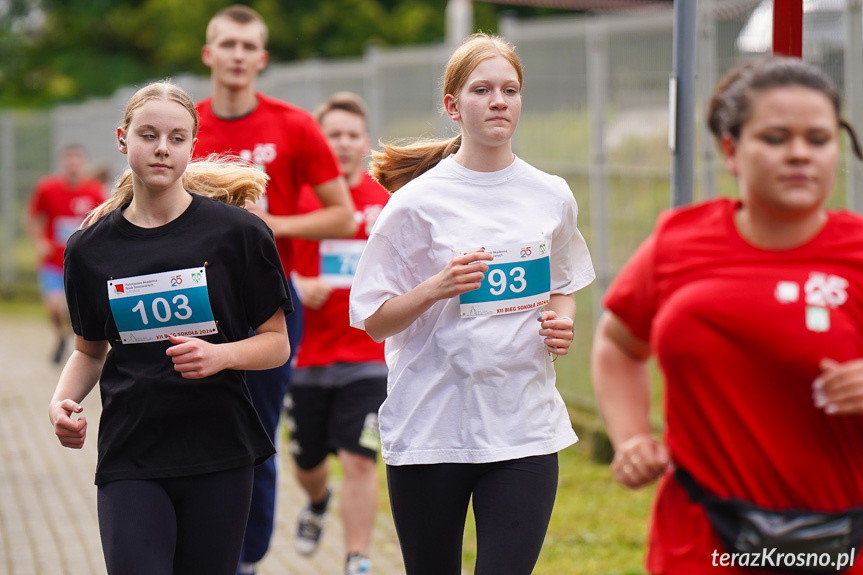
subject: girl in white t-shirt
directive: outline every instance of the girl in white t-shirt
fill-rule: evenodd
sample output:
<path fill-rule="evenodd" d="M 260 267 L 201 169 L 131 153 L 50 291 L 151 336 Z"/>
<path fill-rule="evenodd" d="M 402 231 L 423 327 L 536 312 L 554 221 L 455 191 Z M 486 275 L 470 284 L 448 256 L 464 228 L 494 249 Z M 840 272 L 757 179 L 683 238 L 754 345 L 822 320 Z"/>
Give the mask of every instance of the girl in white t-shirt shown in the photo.
<path fill-rule="evenodd" d="M 522 68 L 512 46 L 500 37 L 476 33 L 454 52 L 445 70 L 443 103 L 447 114 L 461 126 L 461 135 L 446 141 L 425 142 L 403 147 L 389 146 L 375 155 L 371 173 L 394 195 L 381 213 L 358 266 L 351 294 L 351 323 L 379 341 L 386 339 L 386 358 L 389 369 L 388 392 L 379 417 L 394 518 L 408 574 L 460 574 L 463 531 L 468 505 L 472 497 L 478 538 L 477 574 L 529 574 L 537 561 L 553 506 L 558 477 L 557 452 L 577 441 L 555 382 L 553 359 L 568 352 L 573 334 L 574 292 L 592 282 L 594 273 L 586 245 L 576 226 L 577 205 L 563 179 L 543 173 L 514 156 L 510 144 L 521 110 Z"/>

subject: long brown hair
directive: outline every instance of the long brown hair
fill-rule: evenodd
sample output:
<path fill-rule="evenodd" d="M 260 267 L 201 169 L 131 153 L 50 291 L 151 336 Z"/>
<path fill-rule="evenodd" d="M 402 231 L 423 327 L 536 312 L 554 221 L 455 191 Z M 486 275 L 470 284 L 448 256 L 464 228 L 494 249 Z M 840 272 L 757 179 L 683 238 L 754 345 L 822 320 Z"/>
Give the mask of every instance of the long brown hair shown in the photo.
<path fill-rule="evenodd" d="M 421 139 L 401 145 L 383 144 L 383 150 L 372 152 L 370 175 L 392 194 L 410 181 L 438 164 L 441 160 L 458 151 L 463 137 L 460 134 L 450 139 Z M 516 71 L 520 89 L 523 81 L 523 72 L 521 63 L 515 52 L 514 46 L 500 36 L 483 33 L 475 33 L 468 37 L 466 41 L 453 52 L 446 67 L 443 82 L 443 95 L 450 94 L 457 97 L 470 75 L 479 63 L 487 59 L 501 56 L 508 60 Z"/>

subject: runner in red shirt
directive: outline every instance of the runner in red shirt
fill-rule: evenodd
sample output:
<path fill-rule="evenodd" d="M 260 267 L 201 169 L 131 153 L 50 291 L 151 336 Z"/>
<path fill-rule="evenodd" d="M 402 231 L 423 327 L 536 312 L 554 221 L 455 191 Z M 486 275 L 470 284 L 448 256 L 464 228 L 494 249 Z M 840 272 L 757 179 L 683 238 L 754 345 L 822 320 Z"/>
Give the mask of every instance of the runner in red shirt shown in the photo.
<path fill-rule="evenodd" d="M 296 465 L 296 476 L 309 499 L 298 520 L 295 543 L 299 552 L 308 555 L 317 550 L 330 494 L 328 487 L 328 454 L 336 453 L 344 471 L 340 497 L 341 517 L 344 528 L 348 575 L 368 572 L 371 566 L 367 555 L 376 514 L 378 487 L 376 463 L 380 442 L 377 412 L 386 396 L 387 374 L 383 344 L 374 342 L 364 331 L 351 329 L 349 319 L 349 295 L 355 267 L 377 218 L 390 195 L 365 172 L 364 162 L 370 151 L 366 105 L 357 95 L 343 92 L 333 95 L 317 109 L 316 116 L 336 155 L 349 184 L 359 228 L 354 237 L 346 240 L 294 241 L 295 278 L 305 311 L 304 331 L 287 401 L 291 433 L 291 447 Z M 320 203 L 310 189 L 305 188 L 300 199 L 300 212 L 318 210 Z"/>
<path fill-rule="evenodd" d="M 61 173 L 44 177 L 37 184 L 31 197 L 26 225 L 28 233 L 36 245 L 39 258 L 38 276 L 41 295 L 57 335 L 57 343 L 52 359 L 54 363 L 59 363 L 64 359 L 67 339 L 71 333 L 63 285 L 63 257 L 67 239 L 81 224 L 88 213 L 105 199 L 104 189 L 99 182 L 86 177 L 87 154 L 80 144 L 69 144 L 60 151 Z"/>
<path fill-rule="evenodd" d="M 200 157 L 215 153 L 236 155 L 256 164 L 271 177 L 264 200 L 246 207 L 264 220 L 273 232 L 285 272 L 292 270 L 291 238 L 301 237 L 313 239 L 351 237 L 356 230 L 351 199 L 337 162 L 314 118 L 308 113 L 286 102 L 265 96 L 256 90 L 255 81 L 269 59 L 266 49 L 267 27 L 258 13 L 246 6 L 234 5 L 220 11 L 211 18 L 207 28 L 207 42 L 202 51 L 202 60 L 211 70 L 212 95 L 197 104 L 200 126 L 195 154 Z M 275 457 L 255 469 L 255 485 L 240 567 L 241 573 L 254 573 L 254 566 L 266 553 L 273 530 L 277 481 Z M 251 372 L 246 380 L 257 411 L 274 442 L 291 371 L 291 360 L 281 368 Z M 297 214 L 298 193 L 303 185 L 310 185 L 322 205 L 321 209 L 305 214 Z M 298 347 L 302 324 L 301 312 L 288 316 L 288 329 L 293 351 Z M 297 297 L 291 284 L 292 297 Z"/>
<path fill-rule="evenodd" d="M 839 118 L 840 96 L 824 72 L 796 58 L 770 58 L 741 65 L 720 83 L 711 101 L 708 120 L 740 189 L 740 200 L 720 199 L 666 213 L 611 286 L 594 343 L 593 371 L 597 398 L 616 452 L 611 469 L 618 482 L 635 490 L 660 478 L 650 529 L 647 568 L 651 574 L 774 573 L 789 566 L 816 565 L 831 573 L 844 563 L 848 573 L 863 574 L 863 560 L 859 562 L 863 496 L 863 217 L 842 211 L 828 211 L 823 207 L 833 188 L 840 152 L 840 126 L 848 129 L 857 156 L 863 159 L 852 129 Z M 655 352 L 664 377 L 666 426 L 664 442 L 653 437 L 649 420 L 650 377 L 647 359 Z M 839 518 L 816 517 L 807 538 L 790 538 L 795 523 L 778 517 L 775 512 L 794 513 L 796 525 L 813 520 L 812 512 L 842 514 Z M 813 540 L 817 532 L 841 534 Z M 834 542 L 839 550 L 835 556 L 825 553 Z"/>

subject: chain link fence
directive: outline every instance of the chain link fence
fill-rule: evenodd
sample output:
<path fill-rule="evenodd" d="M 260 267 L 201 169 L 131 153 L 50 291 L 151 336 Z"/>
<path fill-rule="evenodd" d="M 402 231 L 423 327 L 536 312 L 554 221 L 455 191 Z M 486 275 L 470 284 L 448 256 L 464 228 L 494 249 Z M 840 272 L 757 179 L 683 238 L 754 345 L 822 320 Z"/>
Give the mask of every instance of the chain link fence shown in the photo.
<path fill-rule="evenodd" d="M 593 288 L 578 296 L 579 316 L 574 353 L 561 365 L 559 385 L 569 404 L 593 407 L 588 371 L 589 352 L 599 299 L 613 276 L 648 233 L 660 211 L 670 207 L 671 155 L 668 150 L 668 86 L 672 68 L 673 12 L 671 8 L 656 8 L 634 14 L 577 16 L 522 21 L 505 17 L 500 24 L 501 34 L 516 45 L 524 66 L 523 110 L 513 149 L 520 157 L 542 169 L 567 179 L 581 208 L 579 225 L 592 250 L 598 278 Z M 271 65 L 259 79 L 259 90 L 310 110 L 334 91 L 351 90 L 365 97 L 370 107 L 370 128 L 374 141 L 452 134 L 456 126 L 441 113 L 441 76 L 450 51 L 446 45 L 404 48 L 370 47 L 362 58 Z M 116 176 L 125 168 L 125 157 L 116 151 L 115 136 L 125 103 L 137 87 L 127 87 L 110 98 L 59 107 L 47 113 L 0 112 L 0 295 L 35 287 L 35 260 L 20 223 L 34 181 L 55 168 L 58 149 L 71 142 L 83 143 L 92 159 L 108 163 Z M 701 117 L 715 81 L 739 59 L 769 53 L 770 43 L 764 40 L 765 3 L 758 0 L 699 0 L 696 162 L 696 200 L 735 192 L 734 182 L 724 172 Z M 821 65 L 842 88 L 847 72 L 844 55 L 854 43 L 848 36 L 848 13 L 859 0 L 837 3 L 837 9 L 804 17 L 804 58 Z M 197 100 L 209 95 L 209 79 L 193 75 L 173 78 Z M 845 184 L 842 177 L 832 200 L 835 207 L 846 205 Z M 855 170 L 845 169 L 849 180 Z"/>

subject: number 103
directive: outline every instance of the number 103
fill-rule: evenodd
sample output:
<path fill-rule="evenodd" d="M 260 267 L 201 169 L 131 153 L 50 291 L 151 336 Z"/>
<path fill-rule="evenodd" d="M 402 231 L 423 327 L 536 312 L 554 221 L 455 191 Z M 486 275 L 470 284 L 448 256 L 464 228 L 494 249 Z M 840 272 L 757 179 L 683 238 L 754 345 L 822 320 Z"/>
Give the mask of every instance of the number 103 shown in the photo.
<path fill-rule="evenodd" d="M 151 305 L 151 311 L 156 320 L 162 323 L 166 323 L 170 320 L 172 315 L 178 319 L 183 320 L 189 319 L 192 315 L 192 310 L 188 305 L 189 301 L 186 295 L 178 294 L 171 301 L 176 307 L 177 311 L 173 311 L 168 301 L 164 298 L 160 297 L 154 299 Z M 140 313 L 143 324 L 148 325 L 149 321 L 143 299 L 139 301 L 131 311 Z"/>

